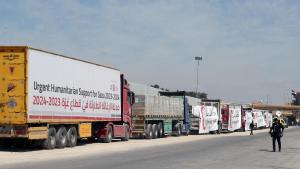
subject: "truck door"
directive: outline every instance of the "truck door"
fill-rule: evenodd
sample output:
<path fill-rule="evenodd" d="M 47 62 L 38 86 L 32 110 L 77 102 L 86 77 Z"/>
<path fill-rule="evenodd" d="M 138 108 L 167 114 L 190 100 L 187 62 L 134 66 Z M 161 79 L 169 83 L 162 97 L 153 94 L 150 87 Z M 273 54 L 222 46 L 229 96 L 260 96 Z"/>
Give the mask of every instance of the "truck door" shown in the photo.
<path fill-rule="evenodd" d="M 26 72 L 26 67 L 25 63 L 26 57 L 26 48 L 16 47 L 15 48 L 11 47 L 2 47 L 0 50 L 0 85 L 0 124 L 22 124 L 26 123 L 26 93 L 25 95 L 26 89 L 26 78 L 25 80 Z"/>

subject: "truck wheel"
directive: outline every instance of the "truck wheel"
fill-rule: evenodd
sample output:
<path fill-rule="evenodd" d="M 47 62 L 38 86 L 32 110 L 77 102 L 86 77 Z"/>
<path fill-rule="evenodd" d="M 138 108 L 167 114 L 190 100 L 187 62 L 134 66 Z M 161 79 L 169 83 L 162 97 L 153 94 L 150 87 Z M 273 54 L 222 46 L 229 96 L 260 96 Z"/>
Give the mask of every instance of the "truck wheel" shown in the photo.
<path fill-rule="evenodd" d="M 152 127 L 152 138 L 155 139 L 158 137 L 158 129 L 157 124 L 153 124 Z"/>
<path fill-rule="evenodd" d="M 164 134 L 163 131 L 163 127 L 162 123 L 159 123 L 157 127 L 158 129 L 158 138 L 162 138 Z"/>
<path fill-rule="evenodd" d="M 77 144 L 77 131 L 75 127 L 72 127 L 68 129 L 67 136 L 67 146 L 70 147 L 75 147 Z"/>
<path fill-rule="evenodd" d="M 220 128 L 218 128 L 217 133 L 217 134 L 221 134 L 222 129 Z"/>
<path fill-rule="evenodd" d="M 59 128 L 56 134 L 56 147 L 59 148 L 64 148 L 66 146 L 67 142 L 67 132 L 66 128 L 62 126 L 62 127 Z"/>
<path fill-rule="evenodd" d="M 146 133 L 145 138 L 148 139 L 152 139 L 153 132 L 152 127 L 152 125 L 151 124 L 147 124 L 146 132 L 145 135 Z"/>
<path fill-rule="evenodd" d="M 46 140 L 44 140 L 43 144 L 43 148 L 46 149 L 54 149 L 56 146 L 56 132 L 55 128 L 51 127 L 48 129 L 48 136 Z"/>
<path fill-rule="evenodd" d="M 128 141 L 130 136 L 129 135 L 130 130 L 129 132 L 129 127 L 130 126 L 126 125 L 125 132 L 125 137 L 121 138 L 121 141 Z"/>
<path fill-rule="evenodd" d="M 218 127 L 217 134 L 220 134 L 222 130 L 222 126 L 220 122 L 218 122 Z"/>
<path fill-rule="evenodd" d="M 101 139 L 103 143 L 110 143 L 112 140 L 113 135 L 112 128 L 109 124 L 107 131 L 108 129 L 108 133 L 106 137 L 106 138 Z"/>
<path fill-rule="evenodd" d="M 180 136 L 181 134 L 181 125 L 179 124 L 175 126 L 175 136 Z"/>

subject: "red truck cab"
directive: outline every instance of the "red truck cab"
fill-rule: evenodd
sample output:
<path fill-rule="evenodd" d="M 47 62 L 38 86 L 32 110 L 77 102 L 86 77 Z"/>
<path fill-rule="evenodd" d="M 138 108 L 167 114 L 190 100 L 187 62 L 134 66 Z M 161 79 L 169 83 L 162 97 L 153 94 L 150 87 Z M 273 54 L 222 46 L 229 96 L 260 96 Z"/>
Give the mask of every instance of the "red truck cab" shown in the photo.
<path fill-rule="evenodd" d="M 228 127 L 229 115 L 229 106 L 228 104 L 224 104 L 225 105 L 222 105 L 221 109 L 222 119 L 222 123 L 221 121 L 222 125 L 222 131 L 228 131 Z"/>
<path fill-rule="evenodd" d="M 132 131 L 132 106 L 135 102 L 134 98 L 134 93 L 130 90 L 130 86 L 126 79 L 125 80 L 124 75 L 121 75 L 121 98 L 122 96 L 121 103 L 122 107 L 121 108 L 121 121 L 111 122 L 104 122 L 93 126 L 96 138 L 100 138 L 100 141 L 107 143 L 111 142 L 113 138 L 114 139 L 120 139 L 123 141 L 128 141 L 131 135 Z"/>
<path fill-rule="evenodd" d="M 230 125 L 229 127 L 229 122 L 231 118 L 232 114 L 232 108 L 239 106 L 238 107 L 241 105 L 227 104 L 223 104 L 221 109 L 222 117 L 222 131 L 229 131 Z M 235 130 L 240 131 L 244 131 L 245 127 L 245 110 L 244 112 L 242 108 L 241 109 L 241 114 L 239 115 L 240 119 L 239 122 L 240 120 L 240 127 L 237 129 Z"/>

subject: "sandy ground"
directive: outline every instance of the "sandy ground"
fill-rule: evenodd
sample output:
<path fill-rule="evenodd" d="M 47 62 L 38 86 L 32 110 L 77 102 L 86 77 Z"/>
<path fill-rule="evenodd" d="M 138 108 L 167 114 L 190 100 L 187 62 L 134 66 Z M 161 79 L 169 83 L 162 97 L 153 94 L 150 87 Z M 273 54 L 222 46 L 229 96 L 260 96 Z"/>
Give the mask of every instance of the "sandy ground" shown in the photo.
<path fill-rule="evenodd" d="M 50 150 L 20 149 L 4 150 L 0 150 L 0 157 L 1 161 L 0 165 L 6 165 L 19 163 L 40 161 L 44 161 L 56 159 L 71 158 L 82 156 L 87 156 L 95 154 L 101 155 L 102 154 L 104 155 L 114 153 L 130 151 L 141 149 L 154 147 L 167 145 L 172 144 L 178 144 L 188 142 L 213 139 L 216 139 L 220 137 L 244 136 L 249 136 L 249 132 L 236 132 L 234 133 L 229 133 L 217 135 L 195 135 L 176 137 L 170 137 L 152 140 L 132 139 L 127 142 L 115 141 L 109 144 L 99 143 L 82 144 L 82 145 L 72 148 L 58 149 Z M 267 133 L 268 129 L 263 130 L 255 130 L 254 133 L 260 133 L 264 132 Z"/>

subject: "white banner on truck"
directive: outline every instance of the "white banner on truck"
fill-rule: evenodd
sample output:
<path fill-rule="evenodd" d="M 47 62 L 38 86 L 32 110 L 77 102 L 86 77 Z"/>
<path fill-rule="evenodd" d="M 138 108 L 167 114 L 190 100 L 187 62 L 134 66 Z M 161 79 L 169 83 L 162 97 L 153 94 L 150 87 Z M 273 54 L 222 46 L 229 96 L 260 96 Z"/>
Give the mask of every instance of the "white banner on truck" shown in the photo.
<path fill-rule="evenodd" d="M 265 127 L 266 125 L 264 117 L 262 111 L 258 110 L 255 110 L 254 112 L 257 122 L 257 127 Z"/>
<path fill-rule="evenodd" d="M 273 114 L 267 111 L 264 112 L 264 117 L 266 125 L 266 127 L 271 127 L 272 123 L 273 123 L 272 115 Z"/>
<path fill-rule="evenodd" d="M 245 114 L 245 131 L 247 131 L 251 130 L 250 127 L 250 125 L 253 120 L 252 111 L 246 111 Z"/>
<path fill-rule="evenodd" d="M 51 120 L 56 119 L 65 119 L 76 120 L 80 119 L 89 120 L 121 120 L 121 95 L 120 72 L 117 70 L 76 60 L 36 50 L 30 49 L 28 57 L 28 119 L 31 120 L 47 119 Z"/>
<path fill-rule="evenodd" d="M 209 130 L 210 131 L 217 131 L 218 129 L 218 119 L 219 119 L 218 115 L 218 111 L 216 107 L 210 106 L 205 106 L 206 112 L 206 119 L 207 127 Z"/>
<path fill-rule="evenodd" d="M 206 120 L 205 116 L 205 113 L 202 113 L 206 111 L 205 110 L 201 110 L 205 108 L 204 106 L 193 106 L 192 109 L 192 113 L 194 116 L 199 118 L 199 134 L 209 133 L 209 131 L 207 127 L 206 128 L 206 123 L 205 118 Z"/>
<path fill-rule="evenodd" d="M 257 117 L 258 117 L 257 113 L 259 112 L 255 111 L 252 111 L 253 115 L 253 119 L 254 125 L 257 125 L 257 121 L 258 121 Z"/>
<path fill-rule="evenodd" d="M 230 131 L 234 131 L 241 128 L 241 106 L 234 106 L 230 105 L 229 108 L 229 113 L 228 130 Z"/>
<path fill-rule="evenodd" d="M 193 115 L 197 117 L 199 117 L 199 134 L 209 133 L 211 131 L 217 131 L 218 129 L 218 113 L 216 108 L 212 106 L 193 106 Z"/>

